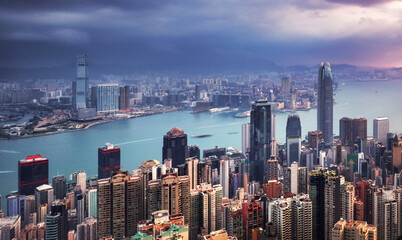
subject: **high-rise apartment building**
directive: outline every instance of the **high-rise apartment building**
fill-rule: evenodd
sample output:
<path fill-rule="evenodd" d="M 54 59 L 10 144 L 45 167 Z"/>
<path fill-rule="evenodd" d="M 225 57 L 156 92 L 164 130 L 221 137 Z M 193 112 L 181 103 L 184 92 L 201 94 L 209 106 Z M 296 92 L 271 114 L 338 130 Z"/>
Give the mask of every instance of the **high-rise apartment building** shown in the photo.
<path fill-rule="evenodd" d="M 49 162 L 47 158 L 44 158 L 40 155 L 33 155 L 31 156 L 27 156 L 26 159 L 20 160 L 18 163 L 18 190 L 19 194 L 24 195 L 33 195 L 35 191 L 36 187 L 37 187 L 43 184 L 48 184 L 49 168 Z"/>
<path fill-rule="evenodd" d="M 75 109 L 86 108 L 87 108 L 88 101 L 89 95 L 88 74 L 88 59 L 87 55 L 78 55 L 77 58 L 76 80 L 73 83 L 73 104 L 75 108 Z"/>
<path fill-rule="evenodd" d="M 98 180 L 97 215 L 98 220 L 97 225 L 98 238 L 101 238 L 111 236 L 117 239 L 123 239 L 123 237 L 132 237 L 137 231 L 137 223 L 145 218 L 142 216 L 143 210 L 143 191 L 142 176 L 130 175 L 128 171 L 124 172 L 120 171 L 113 174 L 112 177 Z"/>
<path fill-rule="evenodd" d="M 119 85 L 117 84 L 101 84 L 97 86 L 97 112 L 106 113 L 115 112 L 119 111 L 119 92 L 120 94 Z"/>
<path fill-rule="evenodd" d="M 191 189 L 195 189 L 198 183 L 198 169 L 199 159 L 196 158 L 196 157 L 186 158 L 186 170 L 187 174 L 185 174 L 189 177 L 190 181 L 190 185 Z"/>
<path fill-rule="evenodd" d="M 272 209 L 271 214 L 271 219 L 277 234 L 278 239 L 312 239 L 312 203 L 308 195 L 301 194 L 290 198 L 276 200 L 270 203 Z"/>
<path fill-rule="evenodd" d="M 107 178 L 111 177 L 112 173 L 117 173 L 120 169 L 120 148 L 117 147 L 112 144 L 108 143 L 106 143 L 104 147 L 98 148 L 98 179 Z"/>
<path fill-rule="evenodd" d="M 173 128 L 165 135 L 163 139 L 163 143 L 162 156 L 163 160 L 168 159 L 172 159 L 172 167 L 176 167 L 181 164 L 185 164 L 185 159 L 188 158 L 187 134 L 184 133 L 184 131 L 176 127 L 174 128 Z"/>
<path fill-rule="evenodd" d="M 333 138 L 333 86 L 332 88 L 333 82 L 333 76 L 331 66 L 329 62 L 322 62 L 319 68 L 318 75 L 318 88 L 317 111 L 317 126 L 318 130 L 322 131 L 325 145 L 331 145 Z"/>
<path fill-rule="evenodd" d="M 150 219 L 152 217 L 152 213 L 162 209 L 161 207 L 162 203 L 162 195 L 161 191 L 162 191 L 161 181 L 160 179 L 156 179 L 154 180 L 150 180 L 147 185 L 146 188 L 146 203 L 145 201 L 146 207 L 146 219 Z"/>
<path fill-rule="evenodd" d="M 340 217 L 341 218 L 347 221 L 350 221 L 354 219 L 354 208 L 355 194 L 355 190 L 353 184 L 346 182 L 340 184 Z"/>
<path fill-rule="evenodd" d="M 261 206 L 256 202 L 252 202 L 250 203 L 243 203 L 242 210 L 243 208 L 243 228 L 245 232 L 244 237 L 245 235 L 245 239 L 252 239 L 252 234 L 254 229 L 257 229 L 263 227 L 263 210 Z"/>
<path fill-rule="evenodd" d="M 351 220 L 349 221 L 342 219 L 341 218 L 334 226 L 332 230 L 332 240 L 353 240 L 358 239 L 377 240 L 377 227 L 376 227 L 372 225 L 368 225 L 367 222 L 363 221 L 355 221 Z"/>
<path fill-rule="evenodd" d="M 389 119 L 385 117 L 378 117 L 373 120 L 373 138 L 379 142 L 381 142 L 383 146 L 387 147 L 387 135 L 389 132 Z"/>
<path fill-rule="evenodd" d="M 267 175 L 267 179 L 270 180 L 277 180 L 278 178 L 278 174 L 279 168 L 278 161 L 274 158 L 276 157 L 272 157 L 268 160 L 267 167 L 268 172 Z"/>
<path fill-rule="evenodd" d="M 227 202 L 222 204 L 223 227 L 227 232 L 230 236 L 236 237 L 239 240 L 245 239 L 244 238 L 243 223 L 243 219 L 241 201 L 237 200 L 230 200 Z"/>
<path fill-rule="evenodd" d="M 272 113 L 271 105 L 267 101 L 263 99 L 258 99 L 252 106 L 250 121 L 250 148 L 249 159 L 250 167 L 249 169 L 251 180 L 257 181 L 263 183 L 266 177 L 267 161 L 271 155 L 271 142 L 274 135 L 274 119 Z"/>
<path fill-rule="evenodd" d="M 164 210 L 168 210 L 170 215 L 178 214 L 182 214 L 184 218 L 185 223 L 188 223 L 190 220 L 190 178 L 187 176 L 177 176 L 177 173 L 168 173 L 162 177 L 161 182 L 162 186 L 161 197 L 162 202 L 161 209 Z"/>
<path fill-rule="evenodd" d="M 80 224 L 77 225 L 76 238 L 76 240 L 97 240 L 97 221 L 96 219 L 92 217 L 89 217 L 85 219 L 85 221 Z"/>
<path fill-rule="evenodd" d="M 211 186 L 210 184 L 201 183 L 197 188 L 191 190 L 191 211 L 189 224 L 190 228 L 190 236 L 194 237 L 198 234 L 205 235 L 212 231 L 218 230 L 222 228 L 222 198 L 223 196 L 222 191 L 222 187 L 218 185 Z"/>

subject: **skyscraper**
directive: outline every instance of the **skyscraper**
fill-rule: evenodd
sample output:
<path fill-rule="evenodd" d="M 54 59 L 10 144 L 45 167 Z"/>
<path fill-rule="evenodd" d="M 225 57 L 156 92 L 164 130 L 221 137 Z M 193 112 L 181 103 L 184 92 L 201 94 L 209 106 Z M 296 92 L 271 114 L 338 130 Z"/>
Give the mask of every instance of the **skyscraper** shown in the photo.
<path fill-rule="evenodd" d="M 243 153 L 247 153 L 250 147 L 250 123 L 244 123 L 246 124 L 242 124 L 242 151 Z"/>
<path fill-rule="evenodd" d="M 98 238 L 112 236 L 116 239 L 121 239 L 125 236 L 130 237 L 134 235 L 137 231 L 137 225 L 139 221 L 144 219 L 142 214 L 144 205 L 143 199 L 142 178 L 136 175 L 130 175 L 128 171 L 124 172 L 120 171 L 113 174 L 112 177 L 98 180 L 97 215 L 98 220 L 97 225 Z"/>
<path fill-rule="evenodd" d="M 243 203 L 242 210 L 243 208 L 243 226 L 245 233 L 245 238 L 248 239 L 252 239 L 252 233 L 254 229 L 262 227 L 263 223 L 263 216 L 262 218 L 263 211 L 261 206 L 256 202 L 253 202 L 249 203 Z"/>
<path fill-rule="evenodd" d="M 296 136 L 300 138 L 301 138 L 302 134 L 301 129 L 301 123 L 299 115 L 295 114 L 291 115 L 289 115 L 287 119 L 286 132 L 286 138 L 290 137 L 294 137 Z"/>
<path fill-rule="evenodd" d="M 96 218 L 97 216 L 97 188 L 89 188 L 87 194 L 87 203 L 88 217 L 92 217 Z"/>
<path fill-rule="evenodd" d="M 68 228 L 67 213 L 66 206 L 65 202 L 64 202 L 60 200 L 57 200 L 53 202 L 51 207 L 51 211 L 50 215 L 55 216 L 55 215 L 59 215 L 58 219 L 59 221 L 58 229 L 59 228 L 57 232 L 59 234 L 57 239 L 63 240 L 67 240 L 68 232 Z"/>
<path fill-rule="evenodd" d="M 344 183 L 344 177 L 336 176 L 328 176 L 325 185 L 325 195 L 324 199 L 325 203 L 325 239 L 330 240 L 332 236 L 332 229 L 334 225 L 340 218 L 341 210 L 340 212 L 341 202 L 341 190 L 340 186 Z"/>
<path fill-rule="evenodd" d="M 47 213 L 49 212 L 52 204 L 54 200 L 54 191 L 53 187 L 47 184 L 45 184 L 40 186 L 35 189 L 35 197 L 36 209 L 37 209 L 41 206 L 39 205 L 47 204 Z"/>
<path fill-rule="evenodd" d="M 322 239 L 325 235 L 325 191 L 326 173 L 323 171 L 313 170 L 310 175 L 310 180 L 309 195 L 312 202 L 312 206 L 313 230 L 313 240 Z"/>
<path fill-rule="evenodd" d="M 229 161 L 227 160 L 220 160 L 220 185 L 222 186 L 223 192 L 223 197 L 229 198 L 229 187 L 230 189 L 229 182 L 229 174 L 230 170 L 229 165 Z"/>
<path fill-rule="evenodd" d="M 119 94 L 120 92 L 118 84 L 101 84 L 97 86 L 97 111 L 100 112 L 106 113 L 111 112 L 115 112 L 119 111 Z"/>
<path fill-rule="evenodd" d="M 76 109 L 83 108 L 87 108 L 87 104 L 89 96 L 88 74 L 88 59 L 87 55 L 79 55 L 77 58 L 77 73 L 76 80 L 74 84 L 75 86 L 75 90 L 73 98 L 76 101 L 73 103 Z"/>
<path fill-rule="evenodd" d="M 264 176 L 266 176 L 267 162 L 271 155 L 271 143 L 273 136 L 273 128 L 274 124 L 273 117 L 271 109 L 271 105 L 264 99 L 258 99 L 252 106 L 250 122 L 250 152 L 249 156 L 250 168 L 250 176 L 252 180 L 262 183 L 265 181 Z"/>
<path fill-rule="evenodd" d="M 164 136 L 163 141 L 162 157 L 163 159 L 164 160 L 169 158 L 172 159 L 172 167 L 176 167 L 181 164 L 185 164 L 185 159 L 188 158 L 187 134 L 184 133 L 184 131 L 176 127 L 174 127 Z"/>
<path fill-rule="evenodd" d="M 291 87 L 290 78 L 288 77 L 284 77 L 283 76 L 282 81 L 281 91 L 284 97 L 285 97 L 289 95 L 291 91 Z"/>
<path fill-rule="evenodd" d="M 111 177 L 112 173 L 114 173 L 120 170 L 120 148 L 117 147 L 110 143 L 106 143 L 105 146 L 98 149 L 98 179 L 107 178 Z"/>
<path fill-rule="evenodd" d="M 378 117 L 380 118 L 375 118 L 373 121 L 373 138 L 378 141 L 382 143 L 383 145 L 387 147 L 387 134 L 389 131 L 389 122 L 388 118 L 384 117 Z"/>
<path fill-rule="evenodd" d="M 350 118 L 344 117 L 340 119 L 339 132 L 340 130 L 340 141 L 341 139 L 343 145 L 353 146 L 357 138 L 359 138 L 363 140 L 367 140 L 367 119 L 363 118 L 356 118 L 352 119 Z"/>
<path fill-rule="evenodd" d="M 185 174 L 189 177 L 190 181 L 190 185 L 191 189 L 195 189 L 198 183 L 198 167 L 199 161 L 196 157 L 186 158 L 186 168 L 187 174 Z"/>
<path fill-rule="evenodd" d="M 130 105 L 130 87 L 128 86 L 121 86 L 119 90 L 119 110 L 125 110 L 129 109 Z"/>
<path fill-rule="evenodd" d="M 268 164 L 267 168 L 268 172 L 267 176 L 268 180 L 277 180 L 278 178 L 278 161 L 274 158 L 276 157 L 272 157 L 268 160 Z"/>
<path fill-rule="evenodd" d="M 301 194 L 291 198 L 281 199 L 276 200 L 270 203 L 272 207 L 271 218 L 272 216 L 272 222 L 276 230 L 279 239 L 312 239 L 312 203 L 308 195 Z"/>
<path fill-rule="evenodd" d="M 289 166 L 294 162 L 300 162 L 301 148 L 301 138 L 296 136 L 290 136 L 292 137 L 288 137 L 286 142 L 287 152 L 287 166 Z"/>
<path fill-rule="evenodd" d="M 52 180 L 52 185 L 54 189 L 55 194 L 55 198 L 58 199 L 63 199 L 65 196 L 66 198 L 67 189 L 67 185 L 66 178 L 63 176 L 54 176 Z"/>
<path fill-rule="evenodd" d="M 48 184 L 49 166 L 48 158 L 44 158 L 40 155 L 33 155 L 31 156 L 27 156 L 26 159 L 20 160 L 18 163 L 18 188 L 19 194 L 24 195 L 33 195 L 35 191 L 35 188 L 43 184 Z"/>
<path fill-rule="evenodd" d="M 333 138 L 333 86 L 332 88 L 333 82 L 333 76 L 331 66 L 329 62 L 322 62 L 319 68 L 318 75 L 318 89 L 317 112 L 317 126 L 318 130 L 322 131 L 324 140 L 326 145 L 331 145 Z"/>
<path fill-rule="evenodd" d="M 177 176 L 177 173 L 168 173 L 162 177 L 162 189 L 161 193 L 162 199 L 162 204 L 161 206 L 162 210 L 168 210 L 170 215 L 182 213 L 185 223 L 188 223 L 190 220 L 190 180 L 188 176 Z"/>

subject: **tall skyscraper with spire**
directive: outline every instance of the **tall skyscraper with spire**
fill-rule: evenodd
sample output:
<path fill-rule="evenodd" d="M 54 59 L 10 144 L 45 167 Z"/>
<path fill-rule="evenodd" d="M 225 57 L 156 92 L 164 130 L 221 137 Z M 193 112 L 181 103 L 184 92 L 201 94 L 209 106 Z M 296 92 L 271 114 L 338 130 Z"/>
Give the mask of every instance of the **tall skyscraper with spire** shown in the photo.
<path fill-rule="evenodd" d="M 271 106 L 265 99 L 258 99 L 252 106 L 250 122 L 250 152 L 249 156 L 250 168 L 250 176 L 252 180 L 262 183 L 264 182 L 264 175 L 267 179 L 266 172 L 267 174 L 267 162 L 270 158 L 271 154 L 271 145 L 272 139 L 274 135 L 273 129 L 274 123 Z"/>
<path fill-rule="evenodd" d="M 333 76 L 331 66 L 329 62 L 322 62 L 319 68 L 318 75 L 318 89 L 317 112 L 317 126 L 318 130 L 322 131 L 324 140 L 326 145 L 331 145 L 333 138 L 333 86 L 332 88 L 333 82 Z"/>

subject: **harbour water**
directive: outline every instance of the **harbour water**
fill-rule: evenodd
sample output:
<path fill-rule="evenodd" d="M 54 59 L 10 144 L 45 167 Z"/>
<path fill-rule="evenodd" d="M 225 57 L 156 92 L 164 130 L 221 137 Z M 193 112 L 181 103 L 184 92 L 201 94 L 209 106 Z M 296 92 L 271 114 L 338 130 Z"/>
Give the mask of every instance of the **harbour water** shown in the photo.
<path fill-rule="evenodd" d="M 5 197 L 11 190 L 17 190 L 17 161 L 28 155 L 39 154 L 49 159 L 50 171 L 49 176 L 63 175 L 68 178 L 71 173 L 78 170 L 85 170 L 88 175 L 97 175 L 97 148 L 108 142 L 113 143 L 121 148 L 121 169 L 135 170 L 142 161 L 152 159 L 161 160 L 162 152 L 163 135 L 173 127 L 177 126 L 187 132 L 189 144 L 198 144 L 201 150 L 216 147 L 231 147 L 241 149 L 241 124 L 249 122 L 249 118 L 234 118 L 235 112 L 229 113 L 212 113 L 208 112 L 192 114 L 188 111 L 180 111 L 106 123 L 92 127 L 86 130 L 40 137 L 15 140 L 6 140 L 0 141 L 0 190 L 4 210 L 6 204 Z M 402 86 L 402 81 L 360 82 L 348 83 L 336 91 L 334 110 L 334 134 L 339 135 L 338 125 L 340 117 L 366 117 L 368 121 L 368 135 L 372 135 L 372 119 L 379 116 L 387 116 L 390 120 L 390 132 L 402 132 L 402 96 L 401 92 Z M 304 136 L 308 131 L 316 129 L 316 108 L 308 111 L 299 111 Z M 276 137 L 279 142 L 284 142 L 286 122 L 289 113 L 276 113 Z M 210 133 L 211 137 L 197 138 L 190 136 Z"/>

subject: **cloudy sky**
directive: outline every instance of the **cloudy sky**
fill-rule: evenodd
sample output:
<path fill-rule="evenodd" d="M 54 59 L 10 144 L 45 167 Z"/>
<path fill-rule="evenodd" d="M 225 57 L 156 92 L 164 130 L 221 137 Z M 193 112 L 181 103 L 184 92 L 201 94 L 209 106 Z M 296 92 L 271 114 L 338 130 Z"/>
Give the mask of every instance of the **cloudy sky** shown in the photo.
<path fill-rule="evenodd" d="M 226 68 L 270 62 L 285 66 L 302 64 L 311 65 L 324 61 L 382 67 L 402 67 L 402 1 L 374 0 L 202 0 L 189 1 L 163 0 L 91 1 L 61 0 L 35 1 L 5 0 L 0 2 L 0 66 L 19 67 L 57 66 L 73 62 L 76 55 L 87 52 L 91 61 L 100 64 L 123 64 L 156 69 L 165 66 L 195 66 L 208 68 L 214 66 Z"/>

